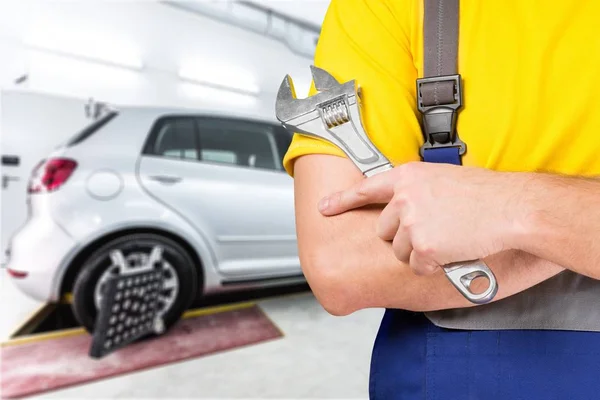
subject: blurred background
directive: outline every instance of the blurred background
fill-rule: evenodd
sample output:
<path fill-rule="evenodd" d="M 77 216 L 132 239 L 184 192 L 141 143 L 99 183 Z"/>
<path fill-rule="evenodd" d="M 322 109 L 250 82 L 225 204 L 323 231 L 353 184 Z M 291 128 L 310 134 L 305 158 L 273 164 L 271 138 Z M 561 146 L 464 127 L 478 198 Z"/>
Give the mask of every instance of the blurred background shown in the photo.
<path fill-rule="evenodd" d="M 178 1 L 60 1 L 0 0 L 0 151 L 2 155 L 0 323 L 2 371 L 1 390 L 4 397 L 43 396 L 53 397 L 334 398 L 367 398 L 369 354 L 381 314 L 379 310 L 365 310 L 340 319 L 327 314 L 314 299 L 302 275 L 296 248 L 292 179 L 283 171 L 282 160 L 292 137 L 274 118 L 275 95 L 286 73 L 293 77 L 297 96 L 306 97 L 310 84 L 310 67 L 328 0 Z"/>
<path fill-rule="evenodd" d="M 223 1 L 190 2 L 4 1 L 0 3 L 0 48 L 2 55 L 0 70 L 3 86 L 3 127 L 2 154 L 19 156 L 22 165 L 14 172 L 22 178 L 9 186 L 22 193 L 30 171 L 39 160 L 88 121 L 84 106 L 90 99 L 116 105 L 183 107 L 253 115 L 273 119 L 275 94 L 284 76 L 290 73 L 294 78 L 298 95 L 307 92 L 310 81 L 309 68 L 328 1 L 268 1 L 239 2 Z M 24 125 L 26 119 L 33 125 L 43 110 L 54 117 L 52 126 Z M 21 222 L 9 223 L 3 214 L 3 232 L 11 231 Z M 20 213 L 13 206 L 10 214 Z M 23 210 L 15 219 L 23 219 Z"/>

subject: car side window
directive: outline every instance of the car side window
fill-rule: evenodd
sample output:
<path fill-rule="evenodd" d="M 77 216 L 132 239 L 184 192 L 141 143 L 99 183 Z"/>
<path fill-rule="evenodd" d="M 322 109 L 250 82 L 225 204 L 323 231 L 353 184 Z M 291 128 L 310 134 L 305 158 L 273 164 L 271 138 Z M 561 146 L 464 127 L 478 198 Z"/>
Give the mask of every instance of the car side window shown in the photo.
<path fill-rule="evenodd" d="M 198 150 L 197 137 L 193 118 L 169 118 L 160 122 L 156 129 L 156 136 L 152 147 L 150 153 L 156 155 L 171 158 L 198 160 Z"/>
<path fill-rule="evenodd" d="M 200 143 L 200 161 L 228 164 L 251 168 L 256 168 L 276 170 L 280 170 L 281 166 L 276 142 L 273 134 L 275 126 L 247 121 L 205 118 L 198 119 Z"/>

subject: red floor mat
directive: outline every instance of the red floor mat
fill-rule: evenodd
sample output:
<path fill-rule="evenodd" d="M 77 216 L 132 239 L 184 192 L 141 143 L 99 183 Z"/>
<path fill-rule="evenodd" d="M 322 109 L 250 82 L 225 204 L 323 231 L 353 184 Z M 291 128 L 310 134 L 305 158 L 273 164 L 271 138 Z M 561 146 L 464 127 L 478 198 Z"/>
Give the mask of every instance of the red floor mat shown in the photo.
<path fill-rule="evenodd" d="M 163 336 L 142 342 L 135 343 L 99 360 L 93 360 L 87 356 L 92 338 L 86 334 L 17 345 L 4 346 L 0 349 L 1 367 L 1 393 L 3 398 L 13 398 L 36 394 L 126 373 L 192 358 L 280 337 L 282 333 L 256 305 L 246 308 L 182 320 Z"/>

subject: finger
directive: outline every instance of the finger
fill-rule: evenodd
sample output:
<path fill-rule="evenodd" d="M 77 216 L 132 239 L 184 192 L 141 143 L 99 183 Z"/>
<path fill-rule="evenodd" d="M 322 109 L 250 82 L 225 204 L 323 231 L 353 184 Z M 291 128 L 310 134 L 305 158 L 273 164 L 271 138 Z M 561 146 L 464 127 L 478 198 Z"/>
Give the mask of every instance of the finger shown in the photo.
<path fill-rule="evenodd" d="M 323 198 L 319 203 L 319 210 L 322 214 L 330 216 L 338 214 L 370 204 L 384 204 L 389 202 L 392 198 L 394 194 L 395 174 L 393 175 L 394 169 L 365 179 L 348 189 Z"/>
<path fill-rule="evenodd" d="M 378 236 L 383 240 L 393 240 L 397 233 L 400 228 L 400 223 L 399 210 L 393 207 L 388 204 L 382 211 L 378 219 L 376 231 Z"/>
<path fill-rule="evenodd" d="M 393 249 L 395 255 L 398 260 L 405 263 L 409 263 L 410 256 L 413 251 L 412 245 L 408 233 L 404 230 L 401 227 L 396 233 L 393 239 L 392 245 Z"/>
<path fill-rule="evenodd" d="M 411 267 L 416 275 L 431 275 L 440 267 L 433 262 L 433 261 L 419 255 L 419 253 L 413 250 L 410 255 L 409 262 L 410 267 Z"/>

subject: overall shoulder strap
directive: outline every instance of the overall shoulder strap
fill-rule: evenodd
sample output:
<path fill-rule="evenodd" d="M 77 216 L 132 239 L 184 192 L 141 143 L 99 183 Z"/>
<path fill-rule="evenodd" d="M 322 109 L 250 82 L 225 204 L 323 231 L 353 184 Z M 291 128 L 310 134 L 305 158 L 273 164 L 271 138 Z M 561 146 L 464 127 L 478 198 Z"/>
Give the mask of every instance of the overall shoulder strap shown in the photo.
<path fill-rule="evenodd" d="M 417 80 L 417 95 L 418 108 L 423 117 L 424 143 L 420 151 L 423 161 L 428 162 L 462 165 L 461 156 L 466 152 L 466 146 L 460 139 L 456 131 L 457 113 L 462 104 L 461 76 L 457 74 L 458 62 L 459 0 L 425 0 L 424 27 L 424 77 Z M 459 266 L 448 265 L 443 268 L 447 276 L 460 292 L 473 303 L 480 304 L 487 303 L 496 295 L 498 287 L 496 278 L 484 261 L 466 261 Z M 464 279 L 470 276 L 485 276 L 490 283 L 484 293 L 474 294 Z"/>
<path fill-rule="evenodd" d="M 451 75 L 457 74 L 458 36 L 459 0 L 424 0 L 425 9 L 424 18 L 424 76 L 429 77 Z M 448 101 L 453 100 L 453 97 L 442 99 Z M 430 101 L 436 101 L 432 97 Z"/>
<path fill-rule="evenodd" d="M 457 110 L 462 106 L 462 90 L 461 77 L 457 73 L 459 18 L 459 0 L 424 0 L 424 57 L 424 77 L 417 80 L 417 106 L 423 117 L 424 144 L 420 150 L 423 161 L 461 164 L 461 156 L 466 152 L 466 146 L 460 139 L 456 131 Z"/>

